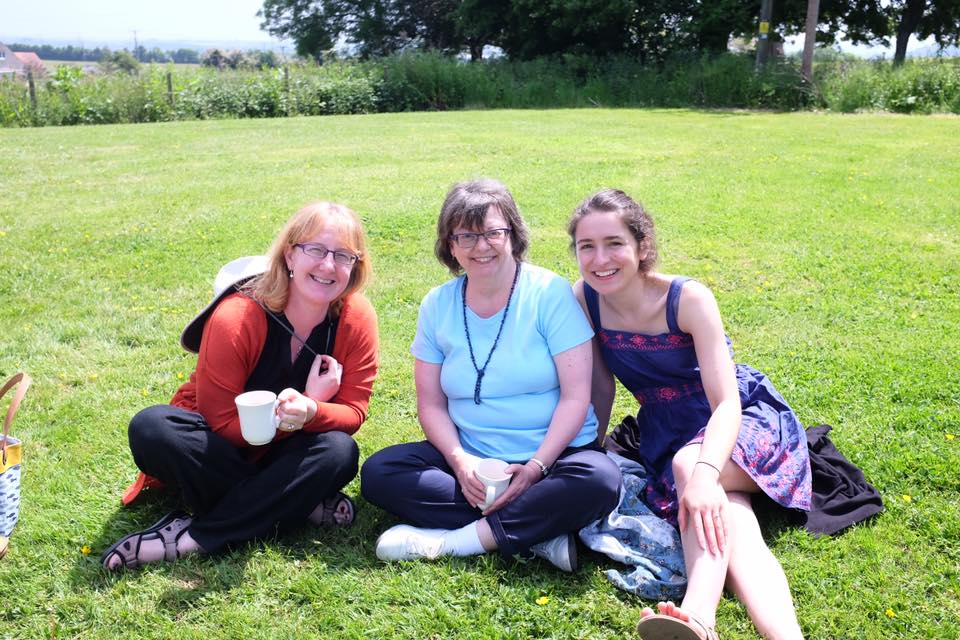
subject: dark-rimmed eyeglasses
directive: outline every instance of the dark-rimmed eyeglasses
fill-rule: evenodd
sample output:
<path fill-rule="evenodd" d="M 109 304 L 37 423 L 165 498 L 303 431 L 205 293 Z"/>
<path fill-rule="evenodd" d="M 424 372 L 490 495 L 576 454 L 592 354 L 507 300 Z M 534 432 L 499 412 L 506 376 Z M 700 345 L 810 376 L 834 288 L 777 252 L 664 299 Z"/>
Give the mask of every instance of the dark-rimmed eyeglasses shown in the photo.
<path fill-rule="evenodd" d="M 324 260 L 329 253 L 333 253 L 333 258 L 335 263 L 345 266 L 353 266 L 361 257 L 345 250 L 332 250 L 319 243 L 299 243 L 292 245 L 298 248 L 306 255 L 311 258 L 318 260 Z"/>
<path fill-rule="evenodd" d="M 502 244 L 507 236 L 511 232 L 511 227 L 490 229 L 481 233 L 471 232 L 467 232 L 456 234 L 452 234 L 448 237 L 457 244 L 460 248 L 467 249 L 475 247 L 481 236 L 486 240 L 488 244 L 495 245 Z"/>

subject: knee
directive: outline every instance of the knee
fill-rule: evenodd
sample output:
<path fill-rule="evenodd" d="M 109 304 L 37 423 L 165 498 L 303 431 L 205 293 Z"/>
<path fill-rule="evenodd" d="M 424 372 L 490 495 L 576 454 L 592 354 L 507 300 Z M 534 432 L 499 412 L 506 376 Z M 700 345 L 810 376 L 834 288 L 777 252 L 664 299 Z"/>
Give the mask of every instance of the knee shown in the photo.
<path fill-rule="evenodd" d="M 602 507 L 603 513 L 607 513 L 617 506 L 622 479 L 619 467 L 607 456 L 603 454 L 603 459 L 598 463 L 592 476 L 597 498 L 597 505 Z"/>
<path fill-rule="evenodd" d="M 365 461 L 360 473 L 361 477 L 361 493 L 367 501 L 381 506 L 390 500 L 390 495 L 397 491 L 398 482 L 402 482 L 407 471 L 424 468 L 425 464 L 416 454 L 414 444 L 396 444 L 378 451 Z"/>
<path fill-rule="evenodd" d="M 348 481 L 357 475 L 359 463 L 359 448 L 355 440 L 348 434 L 336 431 L 326 433 L 326 445 L 327 453 L 331 460 L 335 462 L 340 475 L 348 476 Z"/>
<path fill-rule="evenodd" d="M 389 453 L 389 449 L 384 449 L 372 455 L 365 461 L 360 471 L 361 485 L 361 493 L 367 501 L 375 504 L 379 503 L 377 497 L 381 495 L 388 484 L 385 480 L 392 462 Z"/>
<path fill-rule="evenodd" d="M 173 430 L 169 427 L 168 419 L 171 408 L 169 405 L 156 405 L 144 409 L 139 412 L 131 419 L 128 429 L 128 437 L 131 451 L 135 454 L 144 451 L 154 451 L 158 449 L 168 449 L 172 442 Z"/>
<path fill-rule="evenodd" d="M 575 498 L 576 504 L 589 505 L 595 508 L 598 517 L 610 512 L 617 504 L 622 481 L 619 467 L 605 454 L 591 451 L 578 454 L 574 459 L 567 458 L 567 462 L 572 464 L 565 465 L 564 473 L 576 481 L 568 486 L 568 490 L 577 493 Z"/>

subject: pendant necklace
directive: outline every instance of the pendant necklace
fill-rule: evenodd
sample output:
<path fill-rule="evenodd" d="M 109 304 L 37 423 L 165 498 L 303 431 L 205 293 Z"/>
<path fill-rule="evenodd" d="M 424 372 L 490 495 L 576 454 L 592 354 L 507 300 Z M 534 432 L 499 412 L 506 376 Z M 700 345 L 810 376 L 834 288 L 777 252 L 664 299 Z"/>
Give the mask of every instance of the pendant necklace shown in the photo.
<path fill-rule="evenodd" d="M 474 393 L 474 403 L 478 406 L 481 402 L 480 393 L 482 380 L 485 374 L 486 369 L 497 346 L 500 337 L 504 327 L 511 300 L 520 274 L 520 262 L 518 261 L 508 297 L 497 333 L 489 353 L 482 367 L 478 368 L 475 357 L 470 337 L 467 319 L 467 308 L 466 297 L 467 283 L 468 277 L 464 275 L 462 291 L 463 315 L 464 327 L 470 355 L 471 361 L 476 372 L 477 376 Z"/>

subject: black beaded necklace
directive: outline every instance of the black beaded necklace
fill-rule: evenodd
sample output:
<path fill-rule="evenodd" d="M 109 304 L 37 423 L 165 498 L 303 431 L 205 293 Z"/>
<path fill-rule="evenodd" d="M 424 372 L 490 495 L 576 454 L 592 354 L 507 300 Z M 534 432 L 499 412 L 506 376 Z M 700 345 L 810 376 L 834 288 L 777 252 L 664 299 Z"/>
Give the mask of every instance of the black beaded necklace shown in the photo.
<path fill-rule="evenodd" d="M 468 277 L 464 275 L 462 291 L 463 315 L 464 327 L 470 355 L 473 366 L 477 374 L 477 378 L 474 393 L 474 401 L 478 406 L 481 402 L 480 396 L 481 384 L 487 367 L 495 350 L 504 327 L 511 300 L 519 277 L 521 265 L 518 260 L 508 297 L 497 333 L 490 351 L 482 368 L 478 369 L 470 337 L 467 319 L 467 306 L 466 297 L 467 283 Z"/>

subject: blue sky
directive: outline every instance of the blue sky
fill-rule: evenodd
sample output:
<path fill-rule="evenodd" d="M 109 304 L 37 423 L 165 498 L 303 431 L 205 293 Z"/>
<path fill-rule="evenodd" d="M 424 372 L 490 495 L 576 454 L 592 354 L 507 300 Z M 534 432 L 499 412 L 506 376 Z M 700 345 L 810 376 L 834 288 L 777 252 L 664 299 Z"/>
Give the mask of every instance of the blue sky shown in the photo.
<path fill-rule="evenodd" d="M 259 29 L 260 20 L 255 13 L 263 6 L 261 0 L 0 0 L 0 41 L 28 38 L 43 41 L 68 41 L 78 44 L 95 45 L 99 42 L 129 42 L 132 49 L 134 30 L 140 42 L 176 40 L 229 41 L 271 41 L 270 35 Z"/>

